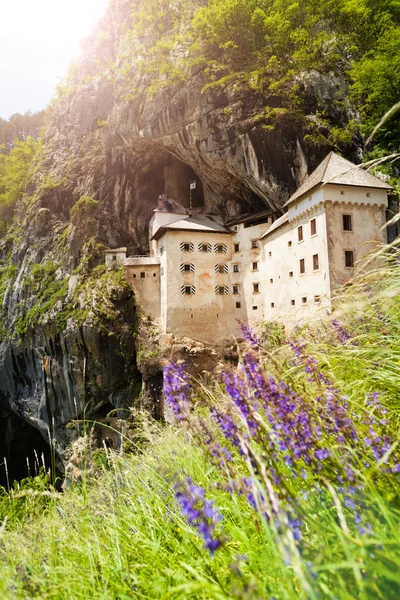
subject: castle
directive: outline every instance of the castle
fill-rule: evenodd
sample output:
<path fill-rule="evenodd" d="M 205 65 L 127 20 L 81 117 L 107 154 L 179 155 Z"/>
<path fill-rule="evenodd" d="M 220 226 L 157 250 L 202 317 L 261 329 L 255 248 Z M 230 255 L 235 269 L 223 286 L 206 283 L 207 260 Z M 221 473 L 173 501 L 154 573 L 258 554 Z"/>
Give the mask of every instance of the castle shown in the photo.
<path fill-rule="evenodd" d="M 289 327 L 330 312 L 334 290 L 353 276 L 355 265 L 378 244 L 386 241 L 385 227 L 389 185 L 336 154 L 331 152 L 285 204 L 287 212 L 279 218 L 271 211 L 224 220 L 216 215 L 193 213 L 175 203 L 159 199 L 159 207 L 154 210 L 149 226 L 150 256 L 127 257 L 127 248 L 106 250 L 106 266 L 122 265 L 135 293 L 137 303 L 147 315 L 158 322 L 165 336 L 188 337 L 209 344 L 219 344 L 234 337 L 240 338 L 240 323 L 253 327 L 260 321 L 277 320 Z"/>

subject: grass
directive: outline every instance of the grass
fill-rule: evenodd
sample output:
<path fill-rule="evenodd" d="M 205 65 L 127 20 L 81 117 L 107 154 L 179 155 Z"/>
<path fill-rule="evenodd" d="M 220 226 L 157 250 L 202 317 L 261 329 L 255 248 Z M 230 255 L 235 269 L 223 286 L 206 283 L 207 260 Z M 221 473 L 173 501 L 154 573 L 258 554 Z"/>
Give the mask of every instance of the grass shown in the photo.
<path fill-rule="evenodd" d="M 360 275 L 352 286 L 340 291 L 333 318 L 296 332 L 288 343 L 279 327 L 265 328 L 242 352 L 240 370 L 225 373 L 225 380 L 195 391 L 196 410 L 189 414 L 178 397 L 187 384 L 185 374 L 173 367 L 166 392 L 181 422 L 179 426 L 154 424 L 140 432 L 141 443 L 133 455 L 98 451 L 96 476 L 84 474 L 82 482 L 61 494 L 50 491 L 44 474 L 0 495 L 0 598 L 83 599 L 143 598 L 250 599 L 397 599 L 400 595 L 400 507 L 399 464 L 400 336 L 399 313 L 400 266 L 395 253 L 386 256 L 378 271 Z M 212 499 L 212 514 L 207 517 L 192 516 L 179 507 L 174 487 L 179 483 L 188 502 L 194 502 L 188 476 L 205 495 L 194 507 Z M 311 425 L 310 461 L 304 445 L 298 458 L 295 445 L 283 449 L 276 442 L 282 424 L 290 425 L 294 414 L 302 419 L 281 440 L 301 444 L 309 439 L 299 434 L 305 418 Z M 283 396 L 296 399 L 296 407 L 274 421 L 274 410 L 283 411 L 286 400 L 277 401 L 270 388 L 270 376 L 282 384 Z M 213 554 L 207 550 L 197 529 L 202 520 L 220 546 Z M 225 424 L 225 430 L 211 413 L 216 408 Z M 213 521 L 213 513 L 222 515 L 223 519 Z M 328 453 L 316 458 L 316 450 Z M 229 415 L 237 433 L 226 420 Z M 332 429 L 340 420 L 339 431 Z"/>
<path fill-rule="evenodd" d="M 98 482 L 74 488 L 62 497 L 49 499 L 44 511 L 42 496 L 30 497 L 29 514 L 21 512 L 9 524 L 10 530 L 3 534 L 0 573 L 0 594 L 2 598 L 27 597 L 54 598 L 229 598 L 234 578 L 235 557 L 239 552 L 246 556 L 246 561 L 237 560 L 237 568 L 243 570 L 243 578 L 255 586 L 261 574 L 263 582 L 281 590 L 284 595 L 295 592 L 292 571 L 282 561 L 270 535 L 260 527 L 247 504 L 235 497 L 215 489 L 215 495 L 223 509 L 225 533 L 231 540 L 222 551 L 211 558 L 177 508 L 171 486 L 159 471 L 159 465 L 189 472 L 198 483 L 214 489 L 218 475 L 208 464 L 200 450 L 181 433 L 168 428 L 160 433 L 144 455 L 129 458 L 115 457 Z"/>

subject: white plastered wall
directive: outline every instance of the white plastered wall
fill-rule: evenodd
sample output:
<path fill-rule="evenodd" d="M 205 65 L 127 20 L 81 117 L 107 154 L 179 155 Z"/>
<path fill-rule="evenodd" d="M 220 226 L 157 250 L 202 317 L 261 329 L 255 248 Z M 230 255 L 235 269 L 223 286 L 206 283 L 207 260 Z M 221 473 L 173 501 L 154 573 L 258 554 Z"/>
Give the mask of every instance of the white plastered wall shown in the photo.
<path fill-rule="evenodd" d="M 136 304 L 142 309 L 145 314 L 158 321 L 160 320 L 161 305 L 160 282 L 160 264 L 158 258 L 148 257 L 136 257 L 130 258 L 124 260 L 125 277 L 134 291 Z"/>
<path fill-rule="evenodd" d="M 360 269 L 376 268 L 377 262 L 366 263 L 363 258 L 387 240 L 386 228 L 384 227 L 386 220 L 386 211 L 388 203 L 386 189 L 364 188 L 349 186 L 325 185 L 323 189 L 324 199 L 326 209 L 329 246 L 329 252 L 331 291 L 353 276 Z M 356 267 L 350 268 L 345 266 L 345 250 L 353 251 Z M 345 214 L 351 216 L 352 224 L 352 231 L 343 231 L 343 218 Z"/>
<path fill-rule="evenodd" d="M 233 330 L 232 294 L 229 288 L 229 264 L 231 260 L 231 234 L 204 232 L 167 231 L 161 238 L 164 248 L 164 252 L 160 259 L 163 274 L 161 278 L 161 305 L 162 323 L 165 333 L 178 335 L 209 343 L 217 343 L 231 338 Z M 215 264 L 228 264 L 228 273 L 215 273 Z M 192 243 L 195 251 L 191 252 L 181 251 L 180 243 Z M 227 248 L 227 253 L 215 253 L 214 244 L 225 244 Z M 194 264 L 194 272 L 181 272 L 180 264 Z M 229 293 L 225 295 L 216 294 L 215 286 L 227 286 Z M 201 243 L 211 244 L 212 252 L 200 252 L 198 248 Z M 182 286 L 194 286 L 195 294 L 182 294 L 181 290 Z"/>
<path fill-rule="evenodd" d="M 245 323 L 252 327 L 264 320 L 266 278 L 262 258 L 262 243 L 260 239 L 261 235 L 266 231 L 269 225 L 265 223 L 247 227 L 242 224 L 237 225 L 235 233 L 232 239 L 232 261 L 230 267 L 230 273 L 231 291 L 234 285 L 239 285 L 239 295 L 234 297 L 233 309 L 235 316 L 235 326 L 234 330 L 235 336 L 240 336 L 240 326 L 239 322 Z M 254 292 L 254 283 L 259 285 L 259 292 Z M 239 252 L 234 251 L 234 244 L 239 244 Z M 253 248 L 252 241 L 257 241 L 259 247 Z M 234 273 L 234 265 L 238 265 L 239 273 Z M 240 302 L 240 309 L 236 309 L 236 302 Z M 253 263 L 257 263 L 257 268 L 253 269 Z"/>
<path fill-rule="evenodd" d="M 118 249 L 114 251 L 107 251 L 105 254 L 105 261 L 106 267 L 121 266 L 123 263 L 126 257 L 127 253 L 126 249 L 122 250 L 123 249 Z"/>
<path fill-rule="evenodd" d="M 292 213 L 295 217 L 293 222 L 288 222 L 273 232 L 263 240 L 263 268 L 266 275 L 267 285 L 264 297 L 265 305 L 265 320 L 280 320 L 290 328 L 296 324 L 307 320 L 313 315 L 324 316 L 330 309 L 330 287 L 327 240 L 326 217 L 323 204 L 314 201 L 310 203 L 305 201 L 302 212 L 298 206 Z M 316 223 L 316 234 L 311 236 L 311 227 L 310 223 L 314 218 Z M 298 240 L 298 229 L 301 225 L 303 229 L 303 241 Z M 314 270 L 313 255 L 318 255 L 318 269 Z M 300 259 L 304 259 L 305 273 L 300 273 Z"/>

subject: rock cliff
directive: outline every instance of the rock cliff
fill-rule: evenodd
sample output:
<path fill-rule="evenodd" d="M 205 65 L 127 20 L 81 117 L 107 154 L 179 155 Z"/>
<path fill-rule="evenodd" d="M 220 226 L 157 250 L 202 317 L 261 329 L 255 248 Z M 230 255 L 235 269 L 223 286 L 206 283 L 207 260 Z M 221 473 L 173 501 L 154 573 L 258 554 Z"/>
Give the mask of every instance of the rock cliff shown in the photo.
<path fill-rule="evenodd" d="M 125 35 L 130 26 L 130 1 L 113 2 L 106 16 L 85 43 L 83 55 L 51 105 L 42 150 L 28 191 L 29 201 L 20 202 L 17 223 L 1 244 L 2 263 L 10 269 L 3 301 L 4 334 L 0 352 L 0 412 L 4 434 L 0 442 L 0 456 L 7 456 L 10 465 L 16 445 L 21 451 L 13 470 L 18 478 L 22 473 L 21 455 L 31 455 L 33 447 L 46 451 L 41 441 L 52 439 L 61 465 L 66 447 L 75 432 L 66 425 L 84 416 L 90 419 L 134 402 L 141 378 L 136 366 L 135 312 L 131 294 L 121 281 L 111 281 L 101 268 L 103 247 L 128 246 L 130 253 L 146 253 L 148 220 L 161 191 L 187 207 L 190 180 L 198 182 L 193 204 L 224 215 L 260 210 L 268 206 L 279 212 L 286 199 L 325 155 L 328 147 L 304 142 L 305 121 L 288 114 L 271 128 L 264 117 L 266 105 L 279 106 L 279 97 L 266 100 L 263 94 L 236 86 L 205 87 L 204 65 L 193 67 L 184 82 L 149 93 L 149 79 L 137 68 L 135 55 L 146 50 L 146 44 Z M 302 90 L 302 111 L 307 123 L 317 122 L 321 105 L 340 126 L 354 115 L 345 107 L 346 83 L 339 77 L 314 71 L 299 75 L 297 84 Z M 355 158 L 358 149 L 357 138 L 344 148 L 349 158 Z M 185 47 L 176 47 L 173 52 L 186 52 Z"/>

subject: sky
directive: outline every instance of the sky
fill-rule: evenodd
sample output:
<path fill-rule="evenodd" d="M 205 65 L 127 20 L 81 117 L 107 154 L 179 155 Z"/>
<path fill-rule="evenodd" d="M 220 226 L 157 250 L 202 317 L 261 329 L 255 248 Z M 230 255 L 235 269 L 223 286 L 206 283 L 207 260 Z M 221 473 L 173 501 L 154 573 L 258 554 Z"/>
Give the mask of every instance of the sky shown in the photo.
<path fill-rule="evenodd" d="M 56 84 L 67 74 L 70 62 L 81 54 L 79 42 L 89 34 L 98 19 L 104 14 L 108 0 L 0 0 L 0 118 L 7 118 L 16 112 L 37 111 L 45 108 L 55 93 Z"/>

